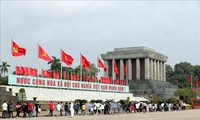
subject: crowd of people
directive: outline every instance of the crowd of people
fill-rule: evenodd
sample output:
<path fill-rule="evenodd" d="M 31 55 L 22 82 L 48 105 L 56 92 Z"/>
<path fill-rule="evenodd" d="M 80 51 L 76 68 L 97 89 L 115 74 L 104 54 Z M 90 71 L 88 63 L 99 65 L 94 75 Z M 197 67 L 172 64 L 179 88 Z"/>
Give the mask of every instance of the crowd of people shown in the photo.
<path fill-rule="evenodd" d="M 34 106 L 32 101 L 31 103 L 31 101 L 26 103 L 26 102 L 19 103 L 18 101 L 15 105 L 15 107 L 11 101 L 8 101 L 8 104 L 7 101 L 4 101 L 2 105 L 2 118 L 7 118 L 22 117 L 31 117 L 33 116 L 33 112 L 37 113 L 35 114 L 36 118 L 39 114 L 41 110 L 40 106 L 39 106 L 38 102 L 34 103 Z M 13 113 L 15 109 L 16 113 L 15 117 L 13 114 Z M 20 115 L 22 112 L 22 116 Z"/>
<path fill-rule="evenodd" d="M 185 110 L 186 108 L 186 104 L 180 100 L 179 103 L 165 103 L 167 102 L 159 103 L 138 102 L 130 102 L 126 103 L 114 102 L 94 103 L 87 103 L 75 102 L 75 103 L 72 101 L 64 103 L 62 102 L 54 103 L 52 100 L 48 105 L 48 110 L 49 112 L 47 116 L 70 116 L 71 118 L 75 115 L 107 115 L 131 113 L 138 113 L 145 112 L 143 113 L 150 112 L 156 112 L 160 111 L 164 112 L 169 111 L 174 111 Z M 40 114 L 41 110 L 39 103 L 34 101 L 34 102 L 21 103 L 17 102 L 14 107 L 13 102 L 9 101 L 4 101 L 2 105 L 2 118 L 24 117 L 32 117 L 34 113 L 35 118 L 36 116 L 37 118 Z M 16 115 L 14 117 L 13 113 L 14 109 L 16 111 Z M 22 114 L 22 115 L 19 114 L 23 113 Z"/>

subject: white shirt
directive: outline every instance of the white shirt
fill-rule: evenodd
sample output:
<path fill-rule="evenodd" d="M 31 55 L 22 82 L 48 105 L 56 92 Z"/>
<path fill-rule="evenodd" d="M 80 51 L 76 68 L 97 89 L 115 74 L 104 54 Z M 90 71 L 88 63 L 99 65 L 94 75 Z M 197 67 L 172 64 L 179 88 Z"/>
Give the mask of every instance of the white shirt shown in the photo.
<path fill-rule="evenodd" d="M 59 104 L 57 104 L 57 107 L 56 107 L 59 112 L 61 108 L 61 105 Z"/>
<path fill-rule="evenodd" d="M 6 102 L 2 104 L 2 109 L 3 111 L 7 111 L 7 103 Z"/>
<path fill-rule="evenodd" d="M 73 106 L 74 106 L 72 101 L 70 105 L 70 110 L 74 110 Z"/>

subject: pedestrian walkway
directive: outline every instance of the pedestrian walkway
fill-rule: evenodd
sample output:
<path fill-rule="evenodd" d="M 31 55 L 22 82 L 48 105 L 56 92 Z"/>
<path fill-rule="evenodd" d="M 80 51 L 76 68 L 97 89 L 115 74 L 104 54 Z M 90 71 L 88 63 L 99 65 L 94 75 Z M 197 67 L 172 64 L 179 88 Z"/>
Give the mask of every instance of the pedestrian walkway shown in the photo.
<path fill-rule="evenodd" d="M 107 115 L 88 115 L 84 116 L 80 115 L 79 116 L 75 116 L 72 118 L 71 119 L 75 120 L 121 120 L 119 119 L 128 120 L 163 120 L 196 120 L 200 120 L 200 110 L 198 109 L 193 110 L 180 111 L 174 112 L 159 112 L 145 113 L 141 113 L 125 114 Z M 31 120 L 62 120 L 66 118 L 70 119 L 70 118 L 71 117 L 67 116 L 57 117 L 58 116 L 49 117 L 45 116 L 49 113 L 46 111 L 41 113 L 40 117 L 32 117 Z M 23 120 L 28 118 L 13 118 L 17 120 Z M 0 114 L 2 114 L 1 112 Z M 15 116 L 15 113 L 14 114 Z"/>

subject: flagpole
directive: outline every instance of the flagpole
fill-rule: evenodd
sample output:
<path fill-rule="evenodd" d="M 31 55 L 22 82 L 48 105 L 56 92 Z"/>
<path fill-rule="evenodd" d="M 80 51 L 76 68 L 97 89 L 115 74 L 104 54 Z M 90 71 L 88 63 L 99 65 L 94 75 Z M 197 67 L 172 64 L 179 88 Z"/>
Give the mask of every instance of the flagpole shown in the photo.
<path fill-rule="evenodd" d="M 82 61 L 82 54 L 80 52 L 80 81 L 82 81 L 82 63 L 81 65 Z"/>
<path fill-rule="evenodd" d="M 128 71 L 129 73 L 128 68 L 128 59 L 126 62 L 126 84 L 124 85 L 128 85 Z"/>
<path fill-rule="evenodd" d="M 10 61 L 11 66 L 10 64 L 11 67 L 10 68 L 10 74 L 12 74 L 12 55 L 13 43 L 12 45 L 13 42 L 11 37 L 11 50 Z"/>
<path fill-rule="evenodd" d="M 39 48 L 38 50 L 39 46 L 39 41 L 37 44 L 37 68 L 38 72 L 37 79 L 39 76 L 39 71 L 40 73 L 39 66 Z M 35 86 L 38 87 L 38 86 L 39 85 Z M 40 93 L 40 88 L 39 91 Z"/>
<path fill-rule="evenodd" d="M 197 75 L 197 85 L 196 83 L 197 87 L 197 93 L 198 91 L 199 78 L 198 80 L 199 77 Z"/>
<path fill-rule="evenodd" d="M 61 54 L 62 50 L 62 47 L 60 50 L 60 54 L 61 66 L 61 70 L 60 74 L 61 78 L 60 77 L 61 80 L 61 84 L 62 82 L 62 52 Z"/>
<path fill-rule="evenodd" d="M 114 59 L 113 57 L 112 64 L 112 76 L 113 80 L 112 81 L 114 86 Z"/>
<path fill-rule="evenodd" d="M 97 79 L 98 87 L 100 83 L 100 72 L 98 59 L 99 59 L 97 56 L 97 69 L 98 67 Z M 99 93 L 101 92 L 99 91 L 101 90 L 97 89 Z"/>
<path fill-rule="evenodd" d="M 80 52 L 80 80 L 82 83 L 82 54 Z M 81 89 L 82 93 L 83 95 L 83 89 Z"/>
<path fill-rule="evenodd" d="M 191 76 L 191 90 L 192 88 L 192 74 Z"/>

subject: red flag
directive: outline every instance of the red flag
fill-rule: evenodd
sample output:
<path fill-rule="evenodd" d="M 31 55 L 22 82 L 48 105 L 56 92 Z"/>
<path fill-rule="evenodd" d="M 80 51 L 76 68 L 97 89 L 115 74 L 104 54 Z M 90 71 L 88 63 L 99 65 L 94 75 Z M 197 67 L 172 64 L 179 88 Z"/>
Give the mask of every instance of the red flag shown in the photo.
<path fill-rule="evenodd" d="M 53 73 L 54 79 L 59 79 L 60 77 L 60 72 L 58 72 L 54 71 Z"/>
<path fill-rule="evenodd" d="M 73 73 L 70 73 L 70 79 L 73 80 L 74 80 L 74 78 Z"/>
<path fill-rule="evenodd" d="M 67 76 L 67 72 L 64 72 L 64 79 L 67 80 L 68 79 Z"/>
<path fill-rule="evenodd" d="M 38 49 L 38 57 L 44 60 L 50 62 L 48 61 L 52 61 L 52 60 L 49 56 L 43 49 L 39 44 Z"/>
<path fill-rule="evenodd" d="M 45 78 L 46 76 L 46 70 L 43 70 L 42 68 L 42 77 Z"/>
<path fill-rule="evenodd" d="M 72 65 L 74 59 L 72 58 L 73 57 L 67 54 L 62 50 L 61 51 L 61 58 L 62 62 L 65 62 L 68 66 Z"/>
<path fill-rule="evenodd" d="M 199 78 L 196 79 L 194 84 L 197 86 L 199 85 L 198 81 L 199 83 L 198 79 Z"/>
<path fill-rule="evenodd" d="M 191 85 L 192 81 L 192 75 L 188 77 L 188 83 L 190 83 Z"/>
<path fill-rule="evenodd" d="M 98 67 L 103 68 L 106 73 L 106 71 L 107 69 L 100 59 L 98 57 Z"/>
<path fill-rule="evenodd" d="M 12 49 L 11 53 L 12 51 L 12 56 L 19 56 L 27 54 L 26 53 L 26 49 L 18 46 L 13 40 L 12 43 Z"/>
<path fill-rule="evenodd" d="M 90 62 L 82 55 L 81 56 L 81 63 L 83 67 L 87 70 L 88 70 L 90 66 Z"/>
<path fill-rule="evenodd" d="M 113 62 L 113 68 L 115 73 L 118 74 L 118 71 L 117 66 L 115 62 Z"/>
<path fill-rule="evenodd" d="M 124 68 L 124 75 L 126 75 L 127 71 L 127 67 L 125 63 Z"/>
<path fill-rule="evenodd" d="M 34 75 L 33 71 L 34 72 L 33 68 L 30 68 L 29 71 L 30 76 L 33 76 Z"/>
<path fill-rule="evenodd" d="M 21 71 L 19 66 L 16 66 L 16 75 L 22 74 L 21 73 L 20 71 Z"/>
<path fill-rule="evenodd" d="M 33 68 L 33 76 L 38 76 L 38 70 L 35 68 Z"/>
<path fill-rule="evenodd" d="M 25 75 L 28 76 L 29 76 L 29 68 L 27 67 L 25 67 Z"/>
<path fill-rule="evenodd" d="M 25 68 L 21 66 L 21 72 L 20 70 L 21 74 L 20 72 L 21 75 L 25 75 Z"/>
<path fill-rule="evenodd" d="M 48 70 L 46 70 L 46 76 L 47 78 L 51 78 L 51 72 Z"/>

